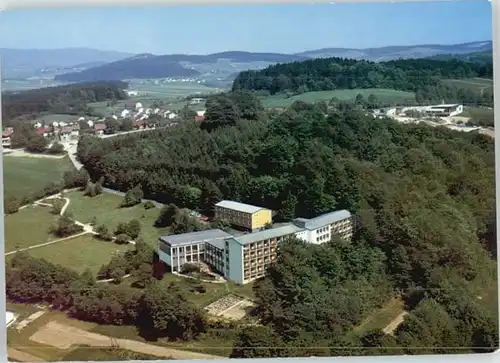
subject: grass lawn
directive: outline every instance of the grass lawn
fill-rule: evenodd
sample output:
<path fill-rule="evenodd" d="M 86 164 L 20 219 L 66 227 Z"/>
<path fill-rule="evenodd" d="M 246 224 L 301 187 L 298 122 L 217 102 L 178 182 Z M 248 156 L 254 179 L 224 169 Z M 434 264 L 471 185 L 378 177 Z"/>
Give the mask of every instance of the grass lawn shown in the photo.
<path fill-rule="evenodd" d="M 309 92 L 287 98 L 283 95 L 277 95 L 266 97 L 262 99 L 263 105 L 268 108 L 279 107 L 288 107 L 294 102 L 299 100 L 304 102 L 311 103 L 325 101 L 329 101 L 334 97 L 344 101 L 354 100 L 359 93 L 366 98 L 371 94 L 377 97 L 380 102 L 385 103 L 394 103 L 392 102 L 402 103 L 410 101 L 414 101 L 415 97 L 414 93 L 408 92 L 398 91 L 390 89 L 349 89 L 347 90 L 321 91 L 313 92 Z"/>
<path fill-rule="evenodd" d="M 21 198 L 41 189 L 51 182 L 61 182 L 64 172 L 74 169 L 68 157 L 58 159 L 26 157 L 21 157 L 5 155 L 3 160 L 4 174 L 4 188 L 5 198 L 12 197 Z"/>
<path fill-rule="evenodd" d="M 493 109 L 478 107 L 464 107 L 464 111 L 458 116 L 468 117 L 479 120 L 481 119 L 484 120 L 489 120 L 493 121 L 494 119 L 494 111 Z"/>
<path fill-rule="evenodd" d="M 394 297 L 385 304 L 379 309 L 375 311 L 368 317 L 359 325 L 353 329 L 354 332 L 359 333 L 365 332 L 376 329 L 382 329 L 386 327 L 389 323 L 399 315 L 404 312 L 404 301 L 399 297 Z"/>
<path fill-rule="evenodd" d="M 469 78 L 467 79 L 447 79 L 443 80 L 443 82 L 459 87 L 469 89 L 476 91 L 483 89 L 493 88 L 493 82 L 491 79 L 477 78 Z"/>
<path fill-rule="evenodd" d="M 132 245 L 121 245 L 111 242 L 102 241 L 96 238 L 92 235 L 88 234 L 46 246 L 34 249 L 29 251 L 30 255 L 37 258 L 42 258 L 52 262 L 77 271 L 82 272 L 88 268 L 95 274 L 98 272 L 101 267 L 109 262 L 113 254 L 120 254 L 133 247 Z"/>
<path fill-rule="evenodd" d="M 153 224 L 159 214 L 159 209 L 153 208 L 146 210 L 142 204 L 137 205 L 129 208 L 120 208 L 119 206 L 124 198 L 115 194 L 105 193 L 92 198 L 84 196 L 81 191 L 73 191 L 65 194 L 71 201 L 67 210 L 72 213 L 74 218 L 83 223 L 90 223 L 95 216 L 98 225 L 105 224 L 110 230 L 114 230 L 119 222 L 127 222 L 133 219 L 138 219 L 141 223 L 141 235 L 143 239 L 152 245 L 155 245 L 160 235 L 164 235 L 168 233 L 168 228 L 159 229 L 154 227 Z"/>
<path fill-rule="evenodd" d="M 13 214 L 4 216 L 5 230 L 5 252 L 9 252 L 20 248 L 24 248 L 44 243 L 58 238 L 49 233 L 50 226 L 58 217 L 52 214 L 49 207 L 34 206 L 25 208 Z"/>

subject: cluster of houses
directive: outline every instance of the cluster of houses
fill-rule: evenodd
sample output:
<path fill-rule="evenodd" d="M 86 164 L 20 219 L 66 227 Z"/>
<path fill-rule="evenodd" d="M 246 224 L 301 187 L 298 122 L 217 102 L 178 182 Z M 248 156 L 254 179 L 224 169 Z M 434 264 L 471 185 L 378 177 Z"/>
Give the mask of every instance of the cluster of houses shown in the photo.
<path fill-rule="evenodd" d="M 119 115 L 114 114 L 112 117 L 115 119 L 122 118 L 130 118 L 137 121 L 144 121 L 148 119 L 152 115 L 160 115 L 163 119 L 174 120 L 179 116 L 177 114 L 169 110 L 162 110 L 159 108 L 147 108 L 143 107 L 142 103 L 137 102 L 132 110 L 126 108 L 121 111 Z"/>
<path fill-rule="evenodd" d="M 106 118 L 96 119 L 81 117 L 76 120 L 70 121 L 59 121 L 37 122 L 33 124 L 37 134 L 46 137 L 55 137 L 62 141 L 77 140 L 81 133 L 92 133 L 96 135 L 102 135 L 106 133 Z M 148 128 L 154 128 L 160 126 L 159 119 L 168 120 L 171 125 L 176 124 L 175 120 L 178 119 L 179 115 L 169 110 L 162 110 L 159 108 L 144 108 L 141 102 L 137 102 L 133 107 L 123 109 L 118 115 L 115 114 L 110 117 L 116 120 L 128 119 L 132 120 L 132 130 L 136 130 Z M 7 147 L 11 147 L 11 138 L 14 132 L 13 127 L 5 127 L 2 133 L 2 146 Z M 205 120 L 205 111 L 198 111 L 194 119 L 200 122 Z M 152 115 L 159 115 L 153 118 Z"/>

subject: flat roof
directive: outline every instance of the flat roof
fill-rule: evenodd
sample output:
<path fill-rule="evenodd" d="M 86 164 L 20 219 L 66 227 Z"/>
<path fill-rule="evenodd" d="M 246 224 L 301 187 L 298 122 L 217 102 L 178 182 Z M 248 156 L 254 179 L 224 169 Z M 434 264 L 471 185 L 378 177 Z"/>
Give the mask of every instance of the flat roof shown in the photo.
<path fill-rule="evenodd" d="M 280 227 L 274 228 L 269 229 L 258 232 L 246 234 L 246 235 L 238 237 L 231 238 L 238 243 L 244 245 L 264 240 L 292 234 L 302 231 L 303 229 L 291 223 Z"/>
<path fill-rule="evenodd" d="M 261 210 L 266 209 L 266 208 L 247 204 L 234 201 L 226 200 L 224 200 L 214 205 L 216 206 L 228 209 L 239 211 L 245 213 L 253 214 Z"/>
<path fill-rule="evenodd" d="M 340 210 L 338 211 L 330 212 L 311 219 L 299 218 L 295 220 L 305 223 L 304 224 L 305 229 L 310 230 L 315 230 L 321 228 L 325 226 L 351 217 L 352 216 L 350 212 L 346 210 Z"/>
<path fill-rule="evenodd" d="M 208 242 L 216 240 L 224 240 L 233 236 L 219 229 L 209 229 L 211 230 L 206 230 L 181 234 L 161 236 L 160 240 L 172 246 L 177 246 L 193 244 L 198 243 Z"/>

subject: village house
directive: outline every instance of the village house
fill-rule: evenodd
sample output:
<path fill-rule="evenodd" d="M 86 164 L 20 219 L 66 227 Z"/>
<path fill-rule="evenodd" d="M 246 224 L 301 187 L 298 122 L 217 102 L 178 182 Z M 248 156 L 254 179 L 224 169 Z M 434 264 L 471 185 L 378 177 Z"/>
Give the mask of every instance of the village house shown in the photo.
<path fill-rule="evenodd" d="M 106 129 L 106 125 L 103 123 L 98 123 L 94 124 L 94 133 L 98 135 L 103 135 Z"/>
<path fill-rule="evenodd" d="M 5 147 L 10 147 L 11 145 L 11 137 L 14 132 L 13 128 L 11 127 L 6 127 L 2 133 L 2 146 Z"/>

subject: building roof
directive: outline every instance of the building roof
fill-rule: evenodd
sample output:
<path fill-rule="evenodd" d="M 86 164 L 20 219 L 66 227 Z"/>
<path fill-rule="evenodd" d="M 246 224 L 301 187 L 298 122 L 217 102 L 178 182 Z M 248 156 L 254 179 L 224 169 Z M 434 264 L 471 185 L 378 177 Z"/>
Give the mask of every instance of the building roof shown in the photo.
<path fill-rule="evenodd" d="M 299 225 L 308 230 L 315 230 L 323 227 L 330 224 L 346 219 L 351 217 L 351 213 L 346 210 L 340 210 L 321 215 L 312 219 L 298 218 L 293 221 Z"/>
<path fill-rule="evenodd" d="M 100 131 L 101 131 L 106 129 L 106 124 L 102 123 L 98 123 L 94 124 L 94 129 Z"/>
<path fill-rule="evenodd" d="M 460 105 L 458 104 L 439 104 L 437 105 L 433 105 L 429 107 L 444 108 L 457 107 Z"/>
<path fill-rule="evenodd" d="M 244 245 L 264 240 L 274 238 L 280 237 L 286 235 L 294 234 L 294 233 L 302 231 L 303 229 L 291 223 L 280 227 L 264 230 L 259 232 L 251 233 L 238 237 L 231 238 L 238 243 Z"/>
<path fill-rule="evenodd" d="M 248 213 L 253 214 L 261 210 L 266 209 L 266 208 L 242 203 L 234 201 L 224 200 L 214 205 L 216 206 L 228 209 L 239 211 L 244 213 Z"/>
<path fill-rule="evenodd" d="M 167 243 L 171 246 L 176 246 L 187 245 L 197 243 L 208 242 L 212 242 L 215 240 L 224 240 L 233 236 L 219 229 L 212 229 L 175 235 L 160 236 L 160 240 Z"/>

